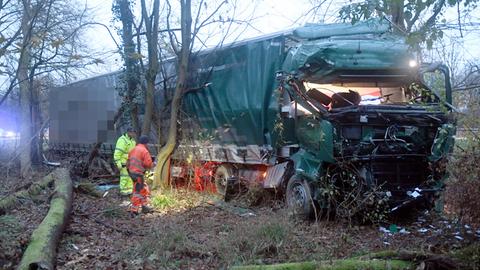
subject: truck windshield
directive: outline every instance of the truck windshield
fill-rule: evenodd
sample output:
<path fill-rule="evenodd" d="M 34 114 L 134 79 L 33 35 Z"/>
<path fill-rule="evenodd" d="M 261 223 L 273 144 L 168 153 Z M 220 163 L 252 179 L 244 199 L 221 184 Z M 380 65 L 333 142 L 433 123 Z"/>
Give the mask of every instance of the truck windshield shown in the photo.
<path fill-rule="evenodd" d="M 414 83 L 407 86 L 404 84 L 391 84 L 385 83 L 381 85 L 377 84 L 369 83 L 331 84 L 319 84 L 306 82 L 304 85 L 306 92 L 314 106 L 323 106 L 328 109 L 334 109 L 356 105 L 403 105 L 414 104 L 437 103 L 437 99 L 426 86 Z M 441 82 L 434 81 L 439 85 Z"/>

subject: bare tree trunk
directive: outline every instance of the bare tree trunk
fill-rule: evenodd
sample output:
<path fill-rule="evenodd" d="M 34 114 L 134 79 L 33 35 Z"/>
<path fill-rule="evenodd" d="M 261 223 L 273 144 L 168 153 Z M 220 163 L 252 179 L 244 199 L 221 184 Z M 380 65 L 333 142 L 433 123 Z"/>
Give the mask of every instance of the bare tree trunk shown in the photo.
<path fill-rule="evenodd" d="M 392 18 L 392 22 L 398 27 L 398 29 L 405 33 L 406 29 L 404 17 L 404 0 L 392 0 L 391 3 L 391 8 L 390 10 Z"/>
<path fill-rule="evenodd" d="M 170 164 L 170 158 L 175 148 L 177 140 L 177 122 L 179 110 L 184 90 L 185 90 L 187 82 L 187 75 L 190 58 L 190 47 L 192 35 L 192 31 L 191 26 L 192 22 L 191 11 L 191 0 L 181 0 L 181 21 L 182 43 L 180 54 L 178 58 L 179 68 L 177 82 L 171 106 L 171 113 L 168 134 L 166 143 L 160 150 L 157 157 L 157 166 L 155 167 L 153 187 L 154 189 L 161 186 L 165 186 L 169 184 Z"/>
<path fill-rule="evenodd" d="M 41 164 L 42 160 L 42 135 L 41 128 L 43 123 L 42 118 L 40 106 L 40 92 L 42 87 L 40 83 L 34 85 L 33 77 L 31 75 L 29 79 L 29 84 L 31 96 L 31 116 L 32 126 L 31 130 L 32 132 L 32 136 L 35 135 L 31 141 L 32 148 L 31 156 L 31 160 L 34 165 Z"/>
<path fill-rule="evenodd" d="M 150 135 L 152 117 L 154 108 L 154 98 L 155 82 L 157 74 L 159 70 L 158 45 L 158 35 L 159 13 L 159 0 L 154 0 L 152 13 L 151 17 L 148 16 L 146 7 L 145 0 L 141 1 L 143 17 L 145 21 L 148 51 L 148 68 L 145 75 L 147 86 L 145 98 L 145 111 L 142 128 L 142 134 L 146 135 Z"/>
<path fill-rule="evenodd" d="M 28 75 L 30 60 L 30 52 L 31 26 L 29 25 L 31 22 L 31 5 L 29 0 L 23 0 L 23 14 L 21 26 L 23 36 L 22 49 L 18 66 L 18 76 L 20 92 L 20 106 L 21 110 L 20 125 L 20 157 L 21 173 L 22 177 L 26 177 L 30 174 L 31 168 L 31 95 L 29 85 Z"/>

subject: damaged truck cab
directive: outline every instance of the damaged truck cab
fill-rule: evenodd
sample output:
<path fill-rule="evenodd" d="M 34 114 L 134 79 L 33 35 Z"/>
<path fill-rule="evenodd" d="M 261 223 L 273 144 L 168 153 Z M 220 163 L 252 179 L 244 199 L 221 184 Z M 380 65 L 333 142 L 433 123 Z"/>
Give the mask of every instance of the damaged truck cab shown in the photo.
<path fill-rule="evenodd" d="M 282 121 L 294 134 L 284 147 L 290 147 L 292 168 L 286 188 L 286 201 L 298 214 L 307 216 L 312 214 L 316 207 L 333 209 L 338 214 L 349 218 L 370 207 L 378 207 L 377 203 L 383 203 L 391 212 L 416 202 L 431 204 L 442 187 L 442 180 L 445 174 L 446 155 L 451 151 L 455 132 L 454 122 L 449 115 L 452 97 L 448 68 L 440 64 L 419 65 L 402 37 L 392 33 L 388 23 L 380 21 L 367 21 L 356 25 L 337 25 L 336 29 L 323 25 L 307 26 L 294 31 L 294 35 L 307 40 L 290 49 L 283 64 L 282 71 L 277 73 L 282 107 Z"/>

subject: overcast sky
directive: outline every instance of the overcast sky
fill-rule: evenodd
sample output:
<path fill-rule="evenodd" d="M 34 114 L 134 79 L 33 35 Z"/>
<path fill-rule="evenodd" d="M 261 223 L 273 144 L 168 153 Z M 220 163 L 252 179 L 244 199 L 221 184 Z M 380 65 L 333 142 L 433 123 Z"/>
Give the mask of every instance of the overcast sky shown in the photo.
<path fill-rule="evenodd" d="M 251 22 L 252 26 L 242 33 L 239 39 L 244 39 L 257 36 L 268 33 L 276 32 L 303 25 L 307 22 L 313 22 L 311 16 L 307 17 L 301 15 L 308 13 L 312 6 L 309 0 L 237 0 L 240 4 L 245 6 L 240 7 L 244 14 L 249 14 L 256 19 Z M 90 39 L 96 41 L 92 43 L 96 51 L 107 51 L 102 56 L 106 64 L 97 66 L 93 73 L 89 73 L 84 76 L 90 76 L 94 73 L 100 74 L 115 71 L 121 67 L 122 63 L 120 56 L 116 52 L 116 46 L 105 29 L 98 27 L 89 31 Z M 472 32 L 468 33 L 464 31 L 462 39 L 459 31 L 446 31 L 446 36 L 452 39 L 444 41 L 448 46 L 452 46 L 455 41 L 455 46 L 462 51 L 461 55 L 467 60 L 469 59 L 480 58 L 480 46 L 478 41 L 480 38 L 480 31 Z M 95 20 L 111 27 L 112 25 L 112 11 L 111 13 L 112 0 L 86 0 L 89 7 L 93 9 L 95 16 Z M 337 20 L 338 10 L 340 6 L 349 1 L 345 0 L 336 0 L 329 6 L 324 18 L 325 22 L 332 22 Z M 455 9 L 447 10 L 446 15 L 448 22 L 456 23 L 457 18 Z M 480 21 L 480 12 L 476 11 L 473 15 L 473 21 Z M 119 43 L 121 39 L 116 35 L 116 31 L 112 28 L 113 33 Z M 216 40 L 212 40 L 211 45 L 215 45 Z"/>
<path fill-rule="evenodd" d="M 300 19 L 305 12 L 306 14 L 306 8 L 311 6 L 308 0 L 298 0 L 294 1 L 288 0 L 262 0 L 258 1 L 250 0 L 237 0 L 241 4 L 246 6 L 242 7 L 243 13 L 254 18 L 252 22 L 252 27 L 250 27 L 238 38 L 244 39 L 253 37 L 268 33 L 276 32 L 304 24 L 306 20 Z M 112 0 L 87 0 L 87 5 L 94 10 L 95 20 L 107 25 L 112 26 L 112 11 L 111 13 Z M 90 34 L 95 41 L 92 45 L 97 50 L 115 51 L 116 47 L 106 30 L 100 27 L 96 27 Z M 113 55 L 107 54 L 108 58 L 107 62 L 112 63 L 116 62 L 121 64 L 121 60 L 119 55 Z M 106 72 L 112 71 L 117 69 L 117 67 L 110 65 L 106 67 Z M 118 42 L 120 39 L 116 34 L 114 29 L 113 31 Z M 253 2 L 255 7 L 251 6 Z"/>

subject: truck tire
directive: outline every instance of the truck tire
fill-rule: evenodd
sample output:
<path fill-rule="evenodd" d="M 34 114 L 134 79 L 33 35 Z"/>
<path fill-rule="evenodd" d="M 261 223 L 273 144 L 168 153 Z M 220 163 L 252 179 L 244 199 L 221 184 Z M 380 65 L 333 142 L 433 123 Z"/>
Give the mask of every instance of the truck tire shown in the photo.
<path fill-rule="evenodd" d="M 289 210 L 295 216 L 302 219 L 308 219 L 312 217 L 315 213 L 315 205 L 312 196 L 311 188 L 308 182 L 303 179 L 296 176 L 292 176 L 289 180 L 286 191 L 286 200 L 287 206 Z"/>
<path fill-rule="evenodd" d="M 214 182 L 217 193 L 224 198 L 226 195 L 228 179 L 232 177 L 234 173 L 233 167 L 227 164 L 223 164 L 218 167 L 215 172 L 214 178 Z"/>

